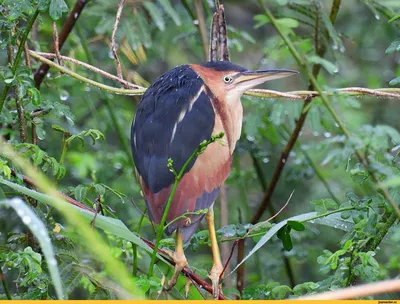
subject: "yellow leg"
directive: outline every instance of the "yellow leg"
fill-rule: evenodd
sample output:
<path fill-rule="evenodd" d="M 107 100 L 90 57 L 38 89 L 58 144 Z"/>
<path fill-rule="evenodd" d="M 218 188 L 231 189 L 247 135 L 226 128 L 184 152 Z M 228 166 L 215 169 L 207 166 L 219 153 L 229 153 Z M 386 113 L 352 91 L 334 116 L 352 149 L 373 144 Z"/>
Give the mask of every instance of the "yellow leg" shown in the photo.
<path fill-rule="evenodd" d="M 175 251 L 172 256 L 173 259 L 175 263 L 175 268 L 173 276 L 172 276 L 167 285 L 166 290 L 170 290 L 175 286 L 178 277 L 183 268 L 187 266 L 188 265 L 187 260 L 184 253 L 182 237 L 179 231 L 180 230 L 177 230 L 176 235 L 176 244 Z"/>
<path fill-rule="evenodd" d="M 213 294 L 214 299 L 218 299 L 220 290 L 219 289 L 219 282 L 220 276 L 223 270 L 223 266 L 221 260 L 219 248 L 218 246 L 216 234 L 214 222 L 214 216 L 213 207 L 211 207 L 206 215 L 206 218 L 209 230 L 210 236 L 211 245 L 213 257 L 213 266 L 208 277 L 212 280 Z"/>

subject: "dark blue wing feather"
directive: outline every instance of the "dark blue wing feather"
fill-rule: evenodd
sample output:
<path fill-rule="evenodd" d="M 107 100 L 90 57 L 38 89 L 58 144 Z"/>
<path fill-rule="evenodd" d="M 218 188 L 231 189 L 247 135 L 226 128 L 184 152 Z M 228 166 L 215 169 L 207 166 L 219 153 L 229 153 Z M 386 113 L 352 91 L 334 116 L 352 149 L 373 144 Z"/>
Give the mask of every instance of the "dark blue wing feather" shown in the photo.
<path fill-rule="evenodd" d="M 144 182 L 151 192 L 156 193 L 172 184 L 174 180 L 174 176 L 167 167 L 167 162 L 170 157 L 173 161 L 174 169 L 178 172 L 202 141 L 210 139 L 214 126 L 215 116 L 212 104 L 205 93 L 200 94 L 190 111 L 188 111 L 182 120 L 176 125 L 181 112 L 188 108 L 188 103 L 196 96 L 203 85 L 203 80 L 187 65 L 174 68 L 157 79 L 155 83 L 148 88 L 139 105 L 132 125 L 131 134 L 132 152 L 136 167 Z M 195 160 L 187 167 L 186 172 L 193 166 Z M 174 140 L 170 141 L 176 124 Z"/>

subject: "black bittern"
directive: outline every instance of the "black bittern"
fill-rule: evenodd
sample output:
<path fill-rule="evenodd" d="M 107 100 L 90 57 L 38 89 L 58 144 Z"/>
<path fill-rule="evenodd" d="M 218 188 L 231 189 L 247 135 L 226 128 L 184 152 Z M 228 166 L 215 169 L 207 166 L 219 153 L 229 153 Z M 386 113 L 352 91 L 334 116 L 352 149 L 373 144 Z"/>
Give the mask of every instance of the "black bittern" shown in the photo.
<path fill-rule="evenodd" d="M 209 140 L 212 134 L 224 132 L 223 145 L 212 144 L 190 163 L 179 183 L 167 216 L 168 223 L 188 212 L 205 209 L 209 212 L 205 215 L 209 229 L 213 258 L 213 266 L 209 275 L 213 288 L 213 296 L 218 298 L 219 290 L 219 279 L 223 269 L 215 232 L 213 206 L 219 192 L 219 188 L 226 180 L 230 171 L 233 151 L 241 133 L 243 110 L 240 99 L 245 91 L 270 80 L 286 77 L 298 73 L 291 70 L 260 70 L 252 71 L 226 61 L 178 66 L 159 77 L 146 91 L 138 107 L 131 129 L 131 142 L 133 155 L 150 218 L 156 225 L 160 223 L 175 177 L 167 166 L 168 159 L 172 159 L 174 171 L 179 172 L 184 164 L 204 140 Z M 176 249 L 173 256 L 176 265 L 174 274 L 168 284 L 168 288 L 174 286 L 181 270 L 188 265 L 182 245 L 189 240 L 203 218 L 205 214 L 189 215 L 190 221 L 182 218 L 169 225 L 166 230 L 168 235 L 176 230 Z"/>

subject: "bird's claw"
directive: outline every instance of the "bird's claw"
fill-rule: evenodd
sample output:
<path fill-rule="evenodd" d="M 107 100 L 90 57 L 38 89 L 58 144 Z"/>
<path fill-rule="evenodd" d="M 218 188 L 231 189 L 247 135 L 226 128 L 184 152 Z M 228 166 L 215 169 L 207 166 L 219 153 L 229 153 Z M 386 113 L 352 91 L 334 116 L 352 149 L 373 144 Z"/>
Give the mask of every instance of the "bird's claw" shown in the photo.
<path fill-rule="evenodd" d="M 212 288 L 213 298 L 215 299 L 219 299 L 219 296 L 221 292 L 222 294 L 221 288 L 219 282 L 221 274 L 223 271 L 223 266 L 221 265 L 214 265 L 209 274 L 209 278 L 211 279 L 212 283 Z"/>
<path fill-rule="evenodd" d="M 173 276 L 171 278 L 168 282 L 166 286 L 164 286 L 164 290 L 169 291 L 176 285 L 177 281 L 177 279 L 180 273 L 188 264 L 186 259 L 185 256 L 179 256 L 175 253 L 173 253 L 173 257 L 175 264 L 175 268 Z"/>

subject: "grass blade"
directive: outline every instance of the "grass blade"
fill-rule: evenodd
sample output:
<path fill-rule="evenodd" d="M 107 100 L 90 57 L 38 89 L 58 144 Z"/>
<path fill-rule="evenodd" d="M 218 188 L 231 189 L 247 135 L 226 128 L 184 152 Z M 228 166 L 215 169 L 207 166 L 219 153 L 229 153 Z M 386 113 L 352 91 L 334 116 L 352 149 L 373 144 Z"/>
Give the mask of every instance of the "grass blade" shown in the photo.
<path fill-rule="evenodd" d="M 42 222 L 37 216 L 25 202 L 19 198 L 12 198 L 14 199 L 2 200 L 0 202 L 0 206 L 12 207 L 16 212 L 21 219 L 24 224 L 28 226 L 31 231 L 35 236 L 39 243 L 47 263 L 51 278 L 55 288 L 57 298 L 61 300 L 66 299 L 63 288 L 59 271 L 57 266 L 57 262 L 55 256 L 52 245 L 45 226 Z"/>

